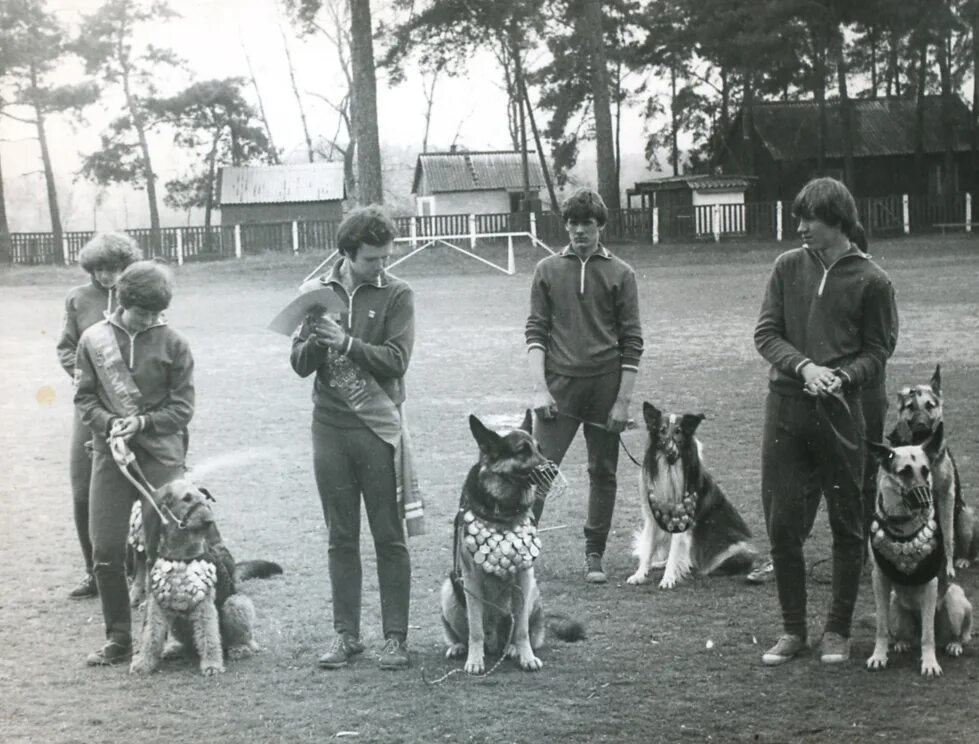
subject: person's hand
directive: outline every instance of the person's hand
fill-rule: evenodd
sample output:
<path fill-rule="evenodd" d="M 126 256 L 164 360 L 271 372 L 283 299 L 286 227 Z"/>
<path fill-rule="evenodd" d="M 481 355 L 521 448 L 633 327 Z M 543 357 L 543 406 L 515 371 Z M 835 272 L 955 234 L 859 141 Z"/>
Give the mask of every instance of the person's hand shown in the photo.
<path fill-rule="evenodd" d="M 617 433 L 624 431 L 628 423 L 628 415 L 630 400 L 616 399 L 608 416 L 606 427 L 610 432 Z"/>
<path fill-rule="evenodd" d="M 141 429 L 141 421 L 139 416 L 128 416 L 130 417 L 118 418 L 113 421 L 109 434 L 110 438 L 121 438 L 126 442 Z"/>
<path fill-rule="evenodd" d="M 813 363 L 809 363 L 802 368 L 801 373 L 805 382 L 805 389 L 808 394 L 815 395 L 831 394 L 838 392 L 842 386 L 842 380 L 833 369 Z"/>
<path fill-rule="evenodd" d="M 311 326 L 311 332 L 310 336 L 318 346 L 341 350 L 344 346 L 346 342 L 346 333 L 334 319 L 325 314 L 321 315 L 313 316 Z"/>
<path fill-rule="evenodd" d="M 557 415 L 558 411 L 556 402 L 546 388 L 541 390 L 535 390 L 532 397 L 531 407 L 543 420 L 553 420 Z"/>

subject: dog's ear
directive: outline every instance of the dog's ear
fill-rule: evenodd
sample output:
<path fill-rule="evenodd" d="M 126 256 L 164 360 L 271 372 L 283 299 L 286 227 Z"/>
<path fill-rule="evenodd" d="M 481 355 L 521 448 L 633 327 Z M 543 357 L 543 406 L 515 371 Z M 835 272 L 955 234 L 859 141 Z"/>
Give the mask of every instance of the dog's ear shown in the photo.
<path fill-rule="evenodd" d="M 533 417 L 531 409 L 526 409 L 525 414 L 524 420 L 519 428 L 527 433 L 531 435 L 533 434 Z"/>
<path fill-rule="evenodd" d="M 874 442 L 868 440 L 866 443 L 868 450 L 877 460 L 882 468 L 888 472 L 892 472 L 893 461 L 895 453 L 891 448 L 883 444 Z"/>
<path fill-rule="evenodd" d="M 658 430 L 662 416 L 661 411 L 648 401 L 643 403 L 643 415 L 648 430 L 653 431 Z"/>
<path fill-rule="evenodd" d="M 922 445 L 923 450 L 928 457 L 930 462 L 934 462 L 944 452 L 944 425 L 943 421 L 939 421 L 931 435 Z"/>
<path fill-rule="evenodd" d="M 198 490 L 204 495 L 206 499 L 212 502 L 216 503 L 216 499 L 212 495 L 207 488 L 198 485 Z"/>
<path fill-rule="evenodd" d="M 888 442 L 892 447 L 908 445 L 912 443 L 913 439 L 913 433 L 908 423 L 903 420 L 899 420 L 887 437 Z"/>
<path fill-rule="evenodd" d="M 495 453 L 498 449 L 501 439 L 500 435 L 486 427 L 475 415 L 470 414 L 469 421 L 471 431 L 480 449 L 488 454 Z"/>
<path fill-rule="evenodd" d="M 680 428 L 686 437 L 692 437 L 700 424 L 705 418 L 704 414 L 684 414 L 681 419 Z"/>
<path fill-rule="evenodd" d="M 937 395 L 941 395 L 941 371 L 940 364 L 936 364 L 935 370 L 931 378 L 930 383 L 933 392 Z"/>

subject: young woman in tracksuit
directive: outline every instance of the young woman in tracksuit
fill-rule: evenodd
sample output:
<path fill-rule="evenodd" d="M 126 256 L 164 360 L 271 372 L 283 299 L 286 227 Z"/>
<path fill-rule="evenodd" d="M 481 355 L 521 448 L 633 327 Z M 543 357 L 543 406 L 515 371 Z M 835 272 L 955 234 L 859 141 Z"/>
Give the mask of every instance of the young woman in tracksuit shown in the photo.
<path fill-rule="evenodd" d="M 600 234 L 609 212 L 598 193 L 583 188 L 570 196 L 562 206 L 562 215 L 572 243 L 559 254 L 545 258 L 537 266 L 532 280 L 530 310 L 525 331 L 534 410 L 538 413 L 534 433 L 546 458 L 560 464 L 580 425 L 584 425 L 590 487 L 585 528 L 586 582 L 603 584 L 607 579 L 602 564 L 615 503 L 619 434 L 626 426 L 631 396 L 644 344 L 639 316 L 637 282 L 633 269 L 599 243 Z M 544 502 L 538 499 L 534 508 L 535 518 L 540 518 Z"/>
<path fill-rule="evenodd" d="M 111 665 L 129 661 L 132 653 L 130 605 L 124 565 L 131 506 L 141 495 L 120 470 L 109 449 L 109 438 L 120 437 L 126 440 L 148 482 L 156 488 L 184 475 L 188 428 L 194 410 L 193 360 L 187 339 L 169 326 L 160 314 L 169 306 L 173 291 L 169 269 L 155 262 L 143 261 L 132 264 L 120 277 L 116 285 L 120 306 L 108 319 L 89 328 L 80 339 L 77 356 L 77 385 L 75 399 L 83 424 L 93 432 L 93 454 L 90 517 L 95 576 L 102 605 L 106 639 L 104 646 L 86 659 L 89 665 Z M 124 412 L 103 378 L 108 365 L 107 344 L 120 358 L 118 364 L 126 369 L 121 378 L 135 387 L 139 403 L 134 410 Z M 143 521 L 149 565 L 155 558 L 159 524 L 154 508 L 143 503 Z"/>
<path fill-rule="evenodd" d="M 90 282 L 71 289 L 66 297 L 63 327 L 56 346 L 59 362 L 68 375 L 74 379 L 76 350 L 82 333 L 90 326 L 105 319 L 118 306 L 114 287 L 122 271 L 141 257 L 140 249 L 129 236 L 119 233 L 96 234 L 81 250 L 78 257 L 79 264 L 90 276 Z M 85 565 L 85 576 L 69 594 L 70 598 L 76 599 L 97 596 L 97 589 L 92 570 L 92 546 L 89 531 L 89 483 L 91 476 L 91 457 L 85 445 L 92 440 L 91 431 L 82 424 L 77 407 L 74 413 L 69 455 L 69 469 L 75 526 Z"/>
<path fill-rule="evenodd" d="M 855 202 L 846 187 L 835 179 L 819 178 L 806 185 L 792 205 L 805 246 L 779 255 L 770 277 L 754 337 L 759 352 L 771 364 L 762 449 L 762 497 L 784 630 L 776 644 L 763 655 L 763 663 L 774 665 L 790 660 L 807 646 L 805 567 L 803 549 L 808 519 L 821 492 L 826 497 L 833 542 L 832 599 L 822 639 L 821 660 L 829 664 L 848 660 L 850 628 L 860 580 L 864 536 L 862 499 L 864 452 L 862 437 L 865 431 L 860 398 L 862 387 L 880 378 L 896 337 L 893 289 L 886 274 L 850 242 L 858 224 Z M 814 478 L 819 478 L 820 489 L 811 488 Z"/>

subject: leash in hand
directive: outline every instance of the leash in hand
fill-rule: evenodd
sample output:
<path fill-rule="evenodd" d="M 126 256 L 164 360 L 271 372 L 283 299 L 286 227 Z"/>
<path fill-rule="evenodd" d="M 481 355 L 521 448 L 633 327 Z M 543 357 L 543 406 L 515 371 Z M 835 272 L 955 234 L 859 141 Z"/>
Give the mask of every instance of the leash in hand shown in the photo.
<path fill-rule="evenodd" d="M 565 417 L 583 424 L 595 427 L 608 432 L 617 434 L 620 446 L 630 460 L 640 469 L 643 467 L 642 463 L 636 459 L 629 450 L 622 437 L 622 432 L 613 432 L 607 425 L 588 420 L 566 412 L 555 409 L 555 415 Z M 640 428 L 635 420 L 630 418 L 626 421 L 625 431 L 634 430 Z M 534 412 L 543 418 L 538 409 Z"/>

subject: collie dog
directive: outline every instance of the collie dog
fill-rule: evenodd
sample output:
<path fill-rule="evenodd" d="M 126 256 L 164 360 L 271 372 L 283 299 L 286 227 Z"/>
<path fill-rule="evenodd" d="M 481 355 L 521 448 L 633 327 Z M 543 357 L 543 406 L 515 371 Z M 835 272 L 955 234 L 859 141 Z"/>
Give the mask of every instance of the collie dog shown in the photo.
<path fill-rule="evenodd" d="M 664 414 L 649 402 L 644 402 L 643 413 L 649 440 L 640 477 L 639 490 L 644 526 L 636 541 L 639 564 L 636 572 L 626 580 L 631 585 L 646 583 L 651 569 L 666 568 L 658 587 L 665 589 L 672 588 L 694 571 L 704 574 L 745 572 L 756 562 L 757 552 L 751 543 L 751 533 L 739 514 L 701 462 L 701 446 L 694 434 L 705 417 L 701 414 Z"/>

